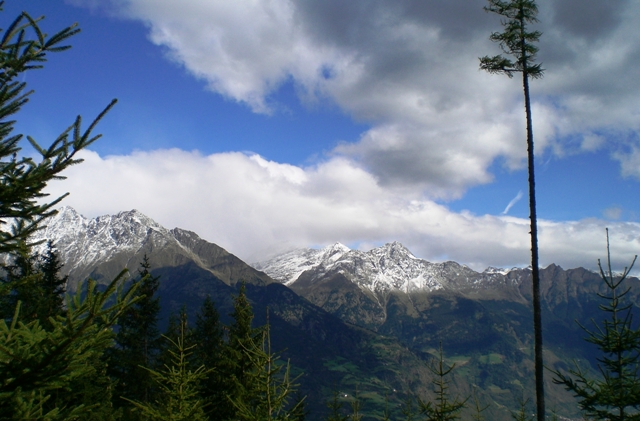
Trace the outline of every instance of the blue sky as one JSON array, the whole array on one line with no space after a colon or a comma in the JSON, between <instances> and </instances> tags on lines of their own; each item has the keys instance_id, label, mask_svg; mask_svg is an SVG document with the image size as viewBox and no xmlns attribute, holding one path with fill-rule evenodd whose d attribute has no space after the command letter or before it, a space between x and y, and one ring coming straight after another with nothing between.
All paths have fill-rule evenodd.
<instances>
[{"instance_id":1,"label":"blue sky","mask_svg":"<svg viewBox=\"0 0 640 421\"><path fill-rule=\"evenodd\" d=\"M45 69L27 73L26 80L35 93L18 118L17 130L46 144L81 114L87 124L113 97L120 101L98 127L103 136L88 152L85 163L70 170L68 180L51 185L51 193L72 192L66 202L88 217L136 208L166 226L188 228L251 262L294 247L320 246L337 241L363 249L394 240L401 241L418 256L431 260L453 259L474 267L524 265L528 264L526 150L520 81L477 71L477 56L499 54L499 48L488 41L489 32L500 30L499 19L482 11L483 1L404 1L295 3L283 0L250 2L190 0L62 1L6 1L2 28L24 8L33 16L46 15L41 25L49 33L77 21L83 32L71 39L72 50L50 56ZM633 24L640 8L634 1L556 0L540 4L540 59L547 70L544 79L532 82L542 263L593 267L596 258L604 255L604 226L610 226L615 253L622 262L640 250L640 208L637 198L640 176L640 35Z\"/></svg>"}]
</instances>

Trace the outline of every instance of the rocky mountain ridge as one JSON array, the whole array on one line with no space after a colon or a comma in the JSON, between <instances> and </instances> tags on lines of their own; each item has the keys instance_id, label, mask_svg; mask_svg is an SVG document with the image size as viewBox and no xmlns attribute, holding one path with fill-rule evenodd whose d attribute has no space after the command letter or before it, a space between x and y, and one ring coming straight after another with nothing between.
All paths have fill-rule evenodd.
<instances>
[{"instance_id":1,"label":"rocky mountain ridge","mask_svg":"<svg viewBox=\"0 0 640 421\"><path fill-rule=\"evenodd\" d=\"M263 271L273 278L295 289L297 280L312 285L322 279L338 275L342 275L362 289L379 296L383 296L393 291L408 293L417 292L432 292L441 290L467 292L480 291L510 284L512 287L529 274L529 269L514 268L510 269L488 268L482 272L477 272L466 266L450 261L439 263L434 263L415 257L408 249L398 242L392 242L368 251L352 250L342 244L338 243L317 250L306 248L291 251L269 260L253 264L256 269Z\"/></svg>"},{"instance_id":2,"label":"rocky mountain ridge","mask_svg":"<svg viewBox=\"0 0 640 421\"><path fill-rule=\"evenodd\" d=\"M228 284L233 277L232 272L236 271L249 282L264 284L274 282L267 275L246 266L240 259L218 246L201 239L196 233L178 228L168 230L150 218L136 210L127 211L93 218L86 218L70 207L62 207L58 213L46 221L46 226L33 237L33 241L48 240L53 242L64 264L62 272L70 275L69 289L73 290L78 283L90 276L98 281L115 277L124 267L135 272L144 255L148 256L153 267L176 267L191 262L204 269L209 271ZM35 251L43 251L47 244L42 243L36 247Z\"/></svg>"}]
</instances>

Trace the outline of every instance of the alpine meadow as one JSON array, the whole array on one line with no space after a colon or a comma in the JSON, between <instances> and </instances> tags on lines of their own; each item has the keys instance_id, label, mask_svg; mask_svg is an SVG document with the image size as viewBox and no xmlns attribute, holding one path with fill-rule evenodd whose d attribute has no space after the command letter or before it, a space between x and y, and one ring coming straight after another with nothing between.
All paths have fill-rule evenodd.
<instances>
[{"instance_id":1,"label":"alpine meadow","mask_svg":"<svg viewBox=\"0 0 640 421\"><path fill-rule=\"evenodd\" d=\"M89 421L203 420L250 421L640 420L640 282L636 261L640 243L638 188L640 181L640 65L640 33L636 28L640 5L631 0L502 0L299 2L288 0L32 1L0 1L0 420Z\"/></svg>"}]
</instances>

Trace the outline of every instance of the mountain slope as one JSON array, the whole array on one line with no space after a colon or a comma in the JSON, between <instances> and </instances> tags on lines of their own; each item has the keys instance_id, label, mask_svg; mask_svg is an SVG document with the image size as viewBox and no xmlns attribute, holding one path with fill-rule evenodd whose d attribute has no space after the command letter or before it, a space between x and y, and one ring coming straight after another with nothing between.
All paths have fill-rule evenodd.
<instances>
[{"instance_id":1,"label":"mountain slope","mask_svg":"<svg viewBox=\"0 0 640 421\"><path fill-rule=\"evenodd\" d=\"M79 282L90 276L100 282L108 282L124 268L135 271L146 253L149 257L152 267L178 267L191 262L216 276L226 284L233 285L241 279L247 282L265 285L274 281L269 276L248 266L235 256L218 246L201 239L195 233L177 228L168 230L136 210L89 219L77 213L73 208L64 207L54 216L46 221L47 226L34 237L35 240L52 240L60 255L61 259L65 264L62 273L70 275L69 290L74 290Z\"/></svg>"},{"instance_id":2,"label":"mountain slope","mask_svg":"<svg viewBox=\"0 0 640 421\"><path fill-rule=\"evenodd\" d=\"M533 375L532 347L531 272L529 268L505 270L490 268L480 273L454 262L432 263L417 258L399 243L391 243L367 252L346 250L342 245L339 255L329 253L336 245L318 251L300 250L255 265L320 307L346 321L394 338L418 355L428 359L436 353L440 345L458 364L467 381L491 392L491 400L498 405L511 405L521 397L522 389L531 390ZM541 284L546 366L555 369L567 369L567 362L575 358L595 364L596 350L583 341L584 332L575 321L587 326L604 315L598 310L599 294L607 292L598 274L581 268L565 270L554 264L541 270ZM546 374L550 405L569 410L563 415L571 415L572 398L551 382L551 374ZM640 281L631 277L627 285L631 287L630 300L637 305L639 301ZM315 258L303 260L299 256L311 256ZM280 270L278 265L283 265L287 270Z\"/></svg>"},{"instance_id":3,"label":"mountain slope","mask_svg":"<svg viewBox=\"0 0 640 421\"><path fill-rule=\"evenodd\" d=\"M305 249L295 250L266 261L253 264L255 268L265 272L273 278L290 286L294 286L299 281L304 281L306 286L310 286L320 280L341 274L362 289L367 290L380 297L392 291L400 291L406 293L421 291L431 292L441 290L455 291L481 295L483 290L503 290L505 285L511 284L509 274L519 269L501 270L490 268L481 273L474 271L466 266L453 262L433 263L417 258L399 242L393 242L366 252L349 249L345 246L337 243L320 250ZM516 289L509 291L518 296Z\"/></svg>"},{"instance_id":4,"label":"mountain slope","mask_svg":"<svg viewBox=\"0 0 640 421\"><path fill-rule=\"evenodd\" d=\"M367 394L367 412L380 414L384 410L385 394L389 393L389 402L397 409L408 391L424 394L431 379L431 374L422 360L396 341L359 327L346 324L339 318L321 309L219 247L200 239L196 234L179 229L168 230L136 211L122 212L117 215L86 219L70 208L64 208L39 235L54 242L65 265L64 270L71 277L70 290L88 275L105 282L127 265L134 271L145 253L150 257L152 275L160 277L159 295L161 304L160 327L165 326L169 315L184 307L192 321L206 296L213 298L223 322L229 323L234 296L240 282L245 281L247 296L252 304L257 325L265 324L268 310L271 328L273 350L280 350L283 358L290 361L294 372L303 374L299 381L302 394L307 395L311 420L323 419L326 413L325 400L335 388L343 394L352 394L357 388Z\"/></svg>"},{"instance_id":5,"label":"mountain slope","mask_svg":"<svg viewBox=\"0 0 640 421\"><path fill-rule=\"evenodd\" d=\"M126 266L135 271L146 253L150 258L153 274L161 277L159 292L163 318L185 306L191 318L207 295L212 297L224 321L228 321L238 282L247 281L247 294L254 307L257 323L265 323L268 307L275 349L284 349L283 354L303 376L300 381L303 392L309 395L315 420L323 416L323 401L336 387L341 393L350 394L358 388L365 399L366 412L381 412L385 407L384 397L387 393L395 411L409 392L426 398L432 376L425 365L433 362L441 343L448 363L457 363L451 391L468 394L476 384L483 402L492 403L489 419L510 419L507 408L513 408L524 390L531 390L533 367L531 359L530 270L524 269L474 271L455 262L431 263L417 258L399 243L391 243L368 252L354 251L338 243L319 251L308 249L292 252L252 268L217 245L206 242L191 232L179 229L168 230L136 211L122 212L117 215L86 219L70 208L64 208L39 235L55 242L71 279L70 290L89 275L104 283ZM595 292L604 292L597 274L581 269L566 270L552 264L541 271L547 366L562 369L573 357L593 361L594 355L585 348L581 332L573 319L588 323L591 316L598 315ZM551 383L548 376L549 403L572 416L572 398ZM632 298L637 303L638 279L632 279Z\"/></svg>"}]
</instances>

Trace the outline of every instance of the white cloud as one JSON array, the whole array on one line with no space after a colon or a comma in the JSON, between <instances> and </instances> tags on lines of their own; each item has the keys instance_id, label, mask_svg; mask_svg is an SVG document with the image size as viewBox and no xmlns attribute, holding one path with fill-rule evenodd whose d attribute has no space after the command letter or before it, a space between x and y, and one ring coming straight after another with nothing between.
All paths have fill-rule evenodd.
<instances>
[{"instance_id":1,"label":"white cloud","mask_svg":"<svg viewBox=\"0 0 640 421\"><path fill-rule=\"evenodd\" d=\"M618 220L621 218L622 214L622 210L621 208L616 206L612 206L612 207L607 208L603 211L603 215L606 219L613 220Z\"/></svg>"},{"instance_id":2,"label":"white cloud","mask_svg":"<svg viewBox=\"0 0 640 421\"><path fill-rule=\"evenodd\" d=\"M502 213L504 215L506 215L509 211L523 196L522 190L521 192L520 190L515 197L509 202Z\"/></svg>"},{"instance_id":3,"label":"white cloud","mask_svg":"<svg viewBox=\"0 0 640 421\"><path fill-rule=\"evenodd\" d=\"M508 216L474 215L467 212L458 213L415 194L381 186L372 175L345 159L339 157L312 167L301 168L239 153L205 155L173 149L103 157L89 151L80 153L86 162L67 170L68 180L50 183L48 191L54 195L71 192L63 204L72 206L88 218L136 208L168 228L179 227L195 231L204 238L223 247L247 261L256 261L288 248L336 242L377 244L398 239L417 255L435 261L450 259L481 269L490 266L506 266L527 265L529 261L529 221ZM597 258L604 256L605 245L604 234L605 222L596 220L561 222L540 221L540 258L543 265L554 262L567 267L594 267ZM620 264L627 264L631 254L640 250L640 225L633 223L607 222L612 236L612 254Z\"/></svg>"},{"instance_id":4,"label":"white cloud","mask_svg":"<svg viewBox=\"0 0 640 421\"><path fill-rule=\"evenodd\" d=\"M622 150L618 151L613 154L613 158L619 161L621 165L621 172L624 177L632 177L640 180L640 145L633 145L633 144Z\"/></svg>"},{"instance_id":5,"label":"white cloud","mask_svg":"<svg viewBox=\"0 0 640 421\"><path fill-rule=\"evenodd\" d=\"M385 185L420 187L433 197L459 197L468 187L492 181L488 168L500 156L510 168L522 166L525 154L522 97L520 82L479 72L477 56L499 54L499 47L488 40L489 32L500 30L499 17L482 12L483 1L416 1L408 0L295 2L291 0L214 1L204 0L112 0L111 7L123 16L146 23L151 41L166 48L169 57L206 82L211 90L247 105L257 112L268 113L277 109L269 97L286 81L294 81L304 101L325 97L339 105L345 112L373 126L358 142L340 146L335 152L357 160ZM640 3L629 0L615 2L556 0L540 3L541 38L539 59L547 70L545 78L532 83L536 153L549 148L558 155L610 145L617 152L616 133L628 131L639 132L640 82L637 72L640 56L640 31L636 31ZM604 142L592 133L604 133L613 140ZM634 173L621 158L624 174ZM77 4L94 4L89 0L72 0ZM585 140L576 145L575 138Z\"/></svg>"}]
</instances>

